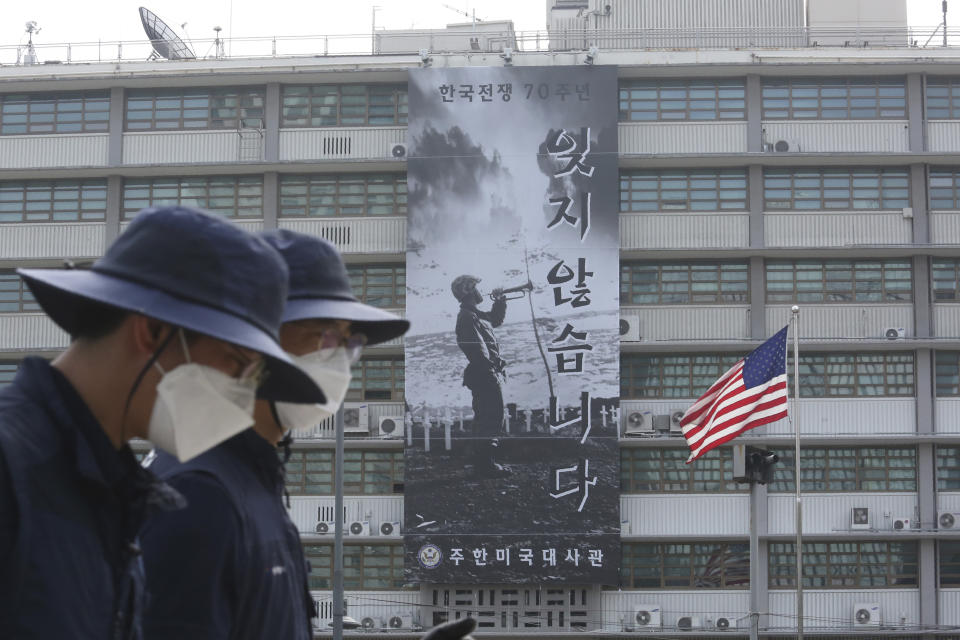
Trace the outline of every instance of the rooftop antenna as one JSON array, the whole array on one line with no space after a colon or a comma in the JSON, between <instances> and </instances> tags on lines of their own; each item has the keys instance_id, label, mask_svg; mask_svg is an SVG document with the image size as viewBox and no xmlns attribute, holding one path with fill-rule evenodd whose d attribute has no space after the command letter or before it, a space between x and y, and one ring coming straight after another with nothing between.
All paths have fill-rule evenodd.
<instances>
[{"instance_id":1,"label":"rooftop antenna","mask_svg":"<svg viewBox=\"0 0 960 640\"><path fill-rule=\"evenodd\" d=\"M225 55L224 42L219 35L222 29L219 25L213 27L215 34L214 47L215 45L215 55L216 59L223 59Z\"/></svg>"},{"instance_id":2,"label":"rooftop antenna","mask_svg":"<svg viewBox=\"0 0 960 640\"><path fill-rule=\"evenodd\" d=\"M25 52L22 58L21 63L25 65L30 65L37 64L38 60L32 38L34 33L38 33L42 30L38 26L37 22L32 20L25 23L25 30L28 35L28 41Z\"/></svg>"},{"instance_id":3,"label":"rooftop antenna","mask_svg":"<svg viewBox=\"0 0 960 640\"><path fill-rule=\"evenodd\" d=\"M475 30L477 23L482 21L482 19L478 19L475 14L475 9L472 9L470 13L445 3L441 3L444 7L448 9L466 17L470 19L472 24L473 29Z\"/></svg>"},{"instance_id":4,"label":"rooftop antenna","mask_svg":"<svg viewBox=\"0 0 960 640\"><path fill-rule=\"evenodd\" d=\"M147 59L152 60L160 57L170 60L189 60L196 59L194 52L177 36L173 29L157 16L144 7L140 7L139 11L143 27L153 47L153 51Z\"/></svg>"},{"instance_id":5,"label":"rooftop antenna","mask_svg":"<svg viewBox=\"0 0 960 640\"><path fill-rule=\"evenodd\" d=\"M943 32L943 47L948 47L947 36L948 38L947 26L947 0L942 0L942 8L943 20L941 24L937 26L923 45L925 48L930 42L937 32L942 26Z\"/></svg>"}]
</instances>

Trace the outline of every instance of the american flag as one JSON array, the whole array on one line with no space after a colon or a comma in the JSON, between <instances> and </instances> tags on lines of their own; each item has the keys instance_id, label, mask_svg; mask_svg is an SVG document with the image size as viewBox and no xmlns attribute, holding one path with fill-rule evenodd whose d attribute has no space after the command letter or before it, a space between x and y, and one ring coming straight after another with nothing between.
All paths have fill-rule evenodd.
<instances>
[{"instance_id":1,"label":"american flag","mask_svg":"<svg viewBox=\"0 0 960 640\"><path fill-rule=\"evenodd\" d=\"M685 412L680 422L683 434L691 450L687 463L736 437L746 430L782 419L787 416L786 342L788 326L784 328L727 371Z\"/></svg>"}]
</instances>

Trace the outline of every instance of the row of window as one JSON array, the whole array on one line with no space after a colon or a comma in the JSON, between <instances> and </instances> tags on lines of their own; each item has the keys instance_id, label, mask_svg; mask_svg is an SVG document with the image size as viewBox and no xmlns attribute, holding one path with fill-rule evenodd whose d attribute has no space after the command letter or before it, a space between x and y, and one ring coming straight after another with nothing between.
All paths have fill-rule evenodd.
<instances>
[{"instance_id":1,"label":"row of window","mask_svg":"<svg viewBox=\"0 0 960 640\"><path fill-rule=\"evenodd\" d=\"M915 361L913 352L885 352L881 353L806 353L799 356L800 397L815 398L848 397L914 397ZM697 398L744 354L705 354L673 355L623 353L621 357L621 398ZM792 364L787 367L792 379Z\"/></svg>"},{"instance_id":2,"label":"row of window","mask_svg":"<svg viewBox=\"0 0 960 640\"><path fill-rule=\"evenodd\" d=\"M802 354L799 365L801 398L846 398L915 397L915 359L913 353L899 352L859 353L812 353ZM739 360L743 355L718 354L673 355L626 353L621 355L621 398L671 398L686 399L699 397L719 376ZM402 357L377 358L366 356L353 365L353 375L346 399L352 401L404 401L404 363ZM935 386L937 397L960 397L960 352L938 351L935 358ZM787 367L792 379L792 364ZM0 385L4 381L0 371Z\"/></svg>"},{"instance_id":3,"label":"row of window","mask_svg":"<svg viewBox=\"0 0 960 640\"><path fill-rule=\"evenodd\" d=\"M763 205L765 211L869 211L898 210L910 206L909 172L901 168L829 168L779 169L763 170ZM715 169L628 170L620 173L620 211L625 213L749 211L747 169ZM283 217L403 216L407 214L407 187L405 174L400 173L283 175L279 181L278 214ZM262 218L264 191L262 176L168 176L124 179L121 207L123 218L130 218L144 207L174 204L197 206L233 218ZM105 219L107 183L105 179L0 182L0 222L88 221ZM930 207L935 210L960 210L960 167L930 170L929 185Z\"/></svg>"},{"instance_id":4,"label":"row of window","mask_svg":"<svg viewBox=\"0 0 960 640\"><path fill-rule=\"evenodd\" d=\"M811 78L763 79L761 93L761 117L765 120L824 120L907 119L906 83L904 78L821 77ZM263 126L266 92L263 86L208 88L132 89L126 92L124 127L126 131L213 129ZM711 79L626 79L619 82L619 118L621 122L746 120L746 86L743 78ZM280 127L389 126L405 125L408 117L408 97L406 85L319 84L281 86ZM0 135L94 132L107 131L109 122L109 92L96 91L52 94L0 94ZM960 78L929 77L926 84L926 117L930 119L960 119Z\"/></svg>"},{"instance_id":5,"label":"row of window","mask_svg":"<svg viewBox=\"0 0 960 640\"><path fill-rule=\"evenodd\" d=\"M825 303L908 302L913 299L912 264L907 260L766 260L765 265L766 303ZM625 305L727 304L750 302L748 262L722 262L716 261L677 262L623 261L620 267L620 302ZM932 266L935 300L945 301L960 300L960 260L935 259Z\"/></svg>"}]
</instances>

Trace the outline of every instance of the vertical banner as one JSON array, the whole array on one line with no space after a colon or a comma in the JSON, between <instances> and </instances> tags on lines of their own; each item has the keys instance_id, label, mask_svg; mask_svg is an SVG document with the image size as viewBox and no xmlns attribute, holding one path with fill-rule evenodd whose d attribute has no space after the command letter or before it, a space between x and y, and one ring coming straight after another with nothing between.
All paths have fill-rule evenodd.
<instances>
[{"instance_id":1,"label":"vertical banner","mask_svg":"<svg viewBox=\"0 0 960 640\"><path fill-rule=\"evenodd\" d=\"M424 68L409 72L407 315L413 326L405 339L406 424L404 509L405 575L411 581L434 583L510 583L534 581L617 585L620 556L618 419L619 413L619 192L617 145L617 79L615 67Z\"/></svg>"}]
</instances>

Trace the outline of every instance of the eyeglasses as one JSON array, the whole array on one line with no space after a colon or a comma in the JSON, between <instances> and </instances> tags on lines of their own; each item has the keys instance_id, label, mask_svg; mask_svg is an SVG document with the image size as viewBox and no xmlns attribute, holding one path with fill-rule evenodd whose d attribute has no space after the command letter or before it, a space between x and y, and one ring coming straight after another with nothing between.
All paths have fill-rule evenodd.
<instances>
[{"instance_id":1,"label":"eyeglasses","mask_svg":"<svg viewBox=\"0 0 960 640\"><path fill-rule=\"evenodd\" d=\"M352 333L346 334L338 329L334 328L330 328L323 331L319 341L319 350L328 357L332 354L333 349L339 347L343 347L351 363L355 362L359 359L362 348L367 344L367 337L361 333Z\"/></svg>"}]
</instances>

